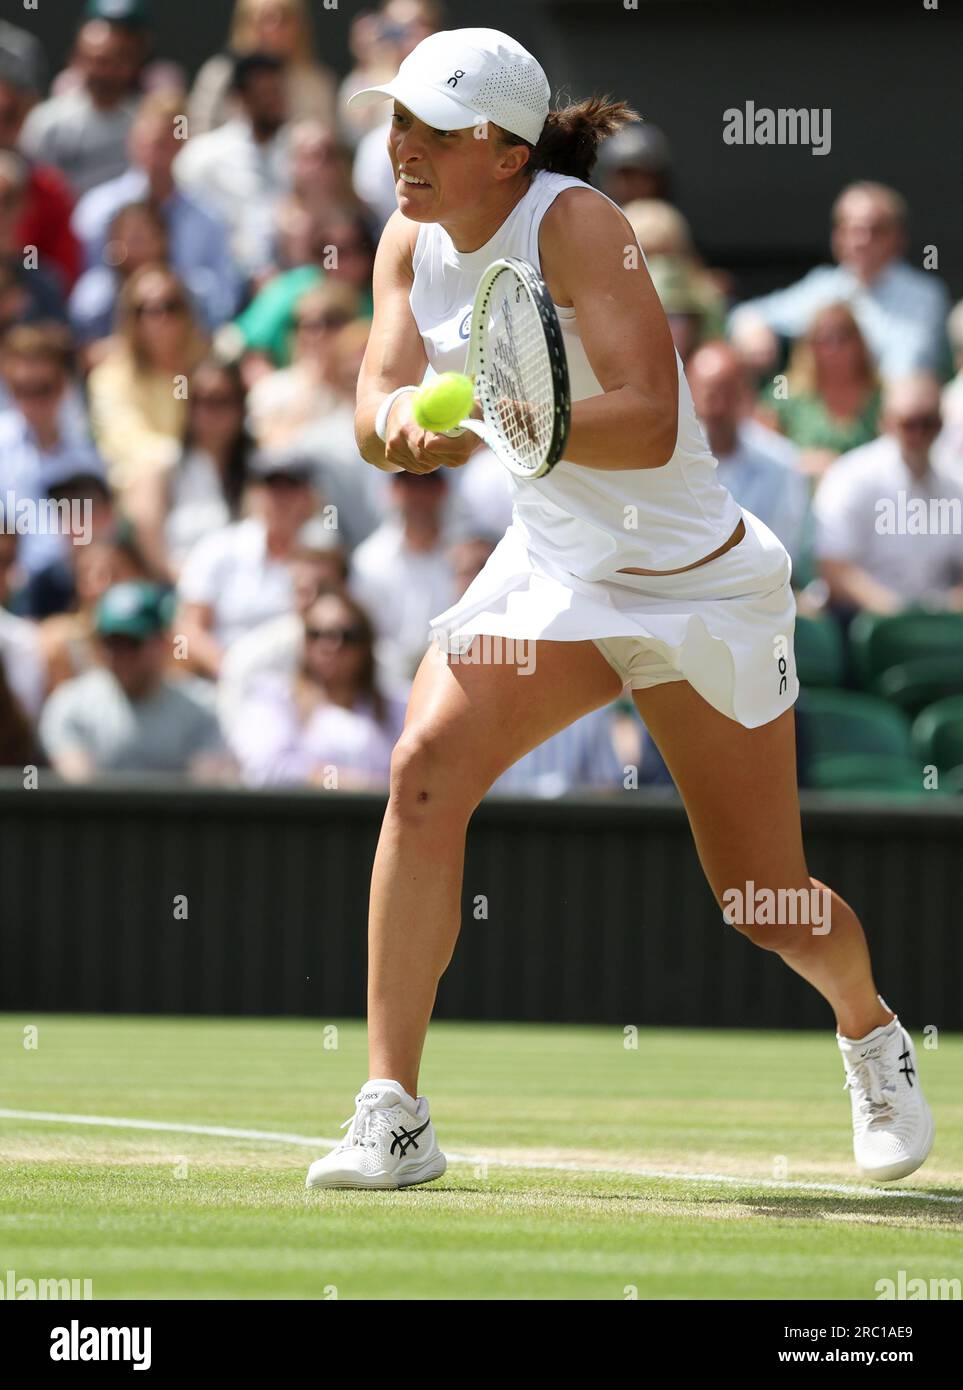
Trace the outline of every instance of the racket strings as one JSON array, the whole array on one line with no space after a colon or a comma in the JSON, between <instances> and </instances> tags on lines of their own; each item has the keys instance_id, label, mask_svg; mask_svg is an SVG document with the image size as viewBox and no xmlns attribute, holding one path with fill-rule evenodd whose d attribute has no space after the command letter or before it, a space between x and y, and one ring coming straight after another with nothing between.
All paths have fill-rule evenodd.
<instances>
[{"instance_id":1,"label":"racket strings","mask_svg":"<svg viewBox=\"0 0 963 1390\"><path fill-rule=\"evenodd\" d=\"M508 449L522 465L534 469L542 463L550 447L555 424L555 384L543 326L537 306L524 285L511 271L500 277L508 283L496 285L487 331L488 357L486 365L490 394L486 410Z\"/></svg>"}]
</instances>

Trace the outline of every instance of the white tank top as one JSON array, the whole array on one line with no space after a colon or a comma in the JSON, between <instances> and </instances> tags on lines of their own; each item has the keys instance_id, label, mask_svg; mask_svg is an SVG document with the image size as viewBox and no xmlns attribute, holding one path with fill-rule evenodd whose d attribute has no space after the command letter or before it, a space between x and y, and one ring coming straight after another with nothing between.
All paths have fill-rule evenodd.
<instances>
[{"instance_id":1,"label":"white tank top","mask_svg":"<svg viewBox=\"0 0 963 1390\"><path fill-rule=\"evenodd\" d=\"M679 377L679 425L675 452L664 467L606 471L562 459L548 475L535 480L519 480L504 470L513 490L513 523L531 550L585 580L602 579L625 567L665 570L683 567L707 556L729 537L743 515L741 509L716 475L717 465L695 413L681 360L676 352ZM446 230L438 223L421 224L413 252L414 280L409 300L430 364L425 380L446 371L465 370L472 303L481 274L493 260L506 256L523 257L541 271L538 240L541 219L557 195L568 187L592 187L577 178L539 170L526 192L488 242L473 252L458 252ZM572 402L603 393L582 345L575 309L556 306L566 348Z\"/></svg>"}]
</instances>

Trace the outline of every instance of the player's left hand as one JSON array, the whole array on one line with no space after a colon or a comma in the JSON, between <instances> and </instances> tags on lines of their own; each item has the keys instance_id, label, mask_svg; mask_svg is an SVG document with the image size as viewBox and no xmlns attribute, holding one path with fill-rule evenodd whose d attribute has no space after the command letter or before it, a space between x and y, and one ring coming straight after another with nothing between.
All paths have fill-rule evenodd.
<instances>
[{"instance_id":1,"label":"player's left hand","mask_svg":"<svg viewBox=\"0 0 963 1390\"><path fill-rule=\"evenodd\" d=\"M413 418L411 394L401 398L389 417L385 454L386 461L413 473L428 473L440 467L456 468L462 466L484 442L469 430L454 438L421 428ZM481 418L481 409L476 401L471 418Z\"/></svg>"}]
</instances>

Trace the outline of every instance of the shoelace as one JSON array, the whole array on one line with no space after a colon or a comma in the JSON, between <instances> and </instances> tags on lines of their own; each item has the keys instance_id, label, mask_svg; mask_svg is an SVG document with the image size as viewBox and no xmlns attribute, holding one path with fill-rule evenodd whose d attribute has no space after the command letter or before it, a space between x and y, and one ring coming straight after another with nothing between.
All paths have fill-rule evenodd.
<instances>
[{"instance_id":1,"label":"shoelace","mask_svg":"<svg viewBox=\"0 0 963 1390\"><path fill-rule=\"evenodd\" d=\"M358 1104L356 1112L339 1127L343 1129L348 1128L348 1133L338 1147L345 1148L356 1145L362 1147L375 1147L381 1137L390 1133L391 1122L386 1111L369 1103Z\"/></svg>"},{"instance_id":2,"label":"shoelace","mask_svg":"<svg viewBox=\"0 0 963 1390\"><path fill-rule=\"evenodd\" d=\"M852 1065L844 1083L844 1088L858 1089L857 1107L861 1116L865 1118L869 1127L892 1117L892 1100L886 1093L895 1094L896 1086L885 1082L879 1059L865 1059Z\"/></svg>"}]
</instances>

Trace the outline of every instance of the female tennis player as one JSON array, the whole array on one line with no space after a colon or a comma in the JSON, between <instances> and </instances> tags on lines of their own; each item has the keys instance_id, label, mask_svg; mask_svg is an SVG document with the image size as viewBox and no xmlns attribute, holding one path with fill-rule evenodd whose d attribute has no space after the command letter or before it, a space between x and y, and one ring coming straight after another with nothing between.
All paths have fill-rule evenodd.
<instances>
[{"instance_id":1,"label":"female tennis player","mask_svg":"<svg viewBox=\"0 0 963 1390\"><path fill-rule=\"evenodd\" d=\"M702 866L727 919L758 946L775 952L825 998L833 1010L851 1099L856 1163L878 1182L904 1177L922 1165L932 1144L933 1121L919 1085L912 1041L876 990L864 933L851 907L808 873L802 842L795 769L793 706L799 689L793 662L794 607L788 554L776 537L721 486L637 240L618 206L587 182L599 141L637 113L599 97L550 112L548 79L534 57L503 32L476 27L433 34L414 49L390 83L355 94L354 102L394 98L388 146L399 205L384 229L374 268L374 323L358 381L356 431L363 458L380 469L421 473L462 466L481 442L469 430L454 438L417 427L411 398L427 371L464 370L474 291L485 267L501 256L523 257L541 273L562 324L573 405L564 459L537 480L509 477L514 494L513 522L462 600L432 621L434 644L419 667L392 767L390 795L373 869L369 935L369 1073L342 1144L310 1166L308 1187L399 1188L436 1179L446 1167L417 1077L438 981L450 961L459 929L464 845L469 818L493 781L523 754L629 687L684 801ZM535 671L521 680L516 665L454 659L483 634L536 643ZM829 915L785 910L779 925L753 920L752 885L786 903L828 905Z\"/></svg>"}]
</instances>

